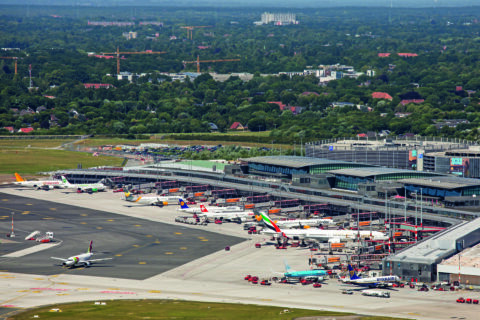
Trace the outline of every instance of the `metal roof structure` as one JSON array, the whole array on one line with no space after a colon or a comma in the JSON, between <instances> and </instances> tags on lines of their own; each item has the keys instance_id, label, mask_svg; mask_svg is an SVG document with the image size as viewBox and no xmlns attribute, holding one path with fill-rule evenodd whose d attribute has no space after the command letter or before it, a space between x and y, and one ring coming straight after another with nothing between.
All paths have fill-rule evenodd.
<instances>
[{"instance_id":1,"label":"metal roof structure","mask_svg":"<svg viewBox=\"0 0 480 320\"><path fill-rule=\"evenodd\" d=\"M355 163L349 162L332 160L320 158L307 157L293 156L258 156L260 157L245 158L239 159L242 161L259 163L267 165L272 165L288 167L293 168L300 168L304 167L313 166L339 164L352 165L356 165ZM370 165L366 164L358 164L358 166L370 167Z\"/></svg>"},{"instance_id":2,"label":"metal roof structure","mask_svg":"<svg viewBox=\"0 0 480 320\"><path fill-rule=\"evenodd\" d=\"M480 219L478 218L470 222L464 222L436 234L407 248L392 256L386 258L387 261L433 264L438 263L443 259L447 258L456 253L456 242L459 240L480 229Z\"/></svg>"},{"instance_id":3,"label":"metal roof structure","mask_svg":"<svg viewBox=\"0 0 480 320\"><path fill-rule=\"evenodd\" d=\"M332 170L327 172L337 175L345 175L365 178L367 177L371 177L379 175L396 174L416 174L420 175L424 174L429 176L434 175L438 175L433 173L426 173L418 171L407 170L382 167L365 167L361 168L352 168Z\"/></svg>"},{"instance_id":4,"label":"metal roof structure","mask_svg":"<svg viewBox=\"0 0 480 320\"><path fill-rule=\"evenodd\" d=\"M480 179L476 179L464 178L448 176L438 176L427 178L416 178L402 179L398 181L402 183L406 184L423 186L444 189L454 189L480 186Z\"/></svg>"}]
</instances>

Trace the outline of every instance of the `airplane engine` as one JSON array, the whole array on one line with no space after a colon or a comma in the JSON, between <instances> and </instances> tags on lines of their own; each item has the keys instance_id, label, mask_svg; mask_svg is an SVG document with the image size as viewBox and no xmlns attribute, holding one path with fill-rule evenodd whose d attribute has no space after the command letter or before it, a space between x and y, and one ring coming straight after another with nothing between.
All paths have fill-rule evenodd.
<instances>
[{"instance_id":1,"label":"airplane engine","mask_svg":"<svg viewBox=\"0 0 480 320\"><path fill-rule=\"evenodd\" d=\"M64 261L62 264L63 266L70 267L74 266L78 260L78 258L74 258L76 259Z\"/></svg>"},{"instance_id":2,"label":"airplane engine","mask_svg":"<svg viewBox=\"0 0 480 320\"><path fill-rule=\"evenodd\" d=\"M84 265L84 267L90 267L91 263L92 262L87 261L83 263Z\"/></svg>"}]
</instances>

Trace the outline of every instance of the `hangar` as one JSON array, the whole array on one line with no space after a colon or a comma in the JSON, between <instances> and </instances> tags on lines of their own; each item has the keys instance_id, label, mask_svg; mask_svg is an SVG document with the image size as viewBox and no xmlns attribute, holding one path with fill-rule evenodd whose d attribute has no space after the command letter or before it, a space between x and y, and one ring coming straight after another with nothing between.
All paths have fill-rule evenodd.
<instances>
[{"instance_id":1,"label":"hangar","mask_svg":"<svg viewBox=\"0 0 480 320\"><path fill-rule=\"evenodd\" d=\"M470 222L464 222L438 233L403 250L398 253L385 258L382 262L383 270L383 274L394 274L400 276L405 280L416 279L421 282L430 282L449 279L453 269L448 267L437 269L437 264L463 251L464 249L472 247L479 243L480 239L480 219L476 219ZM438 270L441 273L437 279ZM457 275L458 273L458 264L457 266Z\"/></svg>"}]
</instances>

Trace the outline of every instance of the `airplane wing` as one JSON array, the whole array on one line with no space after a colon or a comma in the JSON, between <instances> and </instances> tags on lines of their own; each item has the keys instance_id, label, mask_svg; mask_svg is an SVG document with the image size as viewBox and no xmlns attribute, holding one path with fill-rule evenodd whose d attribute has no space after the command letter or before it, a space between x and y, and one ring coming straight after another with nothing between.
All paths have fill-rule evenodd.
<instances>
[{"instance_id":1,"label":"airplane wing","mask_svg":"<svg viewBox=\"0 0 480 320\"><path fill-rule=\"evenodd\" d=\"M93 259L85 260L88 262L96 262L108 260L112 260L114 258L104 258L100 259Z\"/></svg>"},{"instance_id":2,"label":"airplane wing","mask_svg":"<svg viewBox=\"0 0 480 320\"><path fill-rule=\"evenodd\" d=\"M51 259L53 259L63 261L67 261L68 259L61 258L57 257L51 257Z\"/></svg>"}]
</instances>

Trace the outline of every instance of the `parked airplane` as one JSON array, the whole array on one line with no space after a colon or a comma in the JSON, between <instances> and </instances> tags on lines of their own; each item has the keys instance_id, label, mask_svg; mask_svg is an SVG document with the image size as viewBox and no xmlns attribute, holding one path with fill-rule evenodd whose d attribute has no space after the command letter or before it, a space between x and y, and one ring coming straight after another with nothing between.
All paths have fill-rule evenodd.
<instances>
[{"instance_id":1,"label":"parked airplane","mask_svg":"<svg viewBox=\"0 0 480 320\"><path fill-rule=\"evenodd\" d=\"M341 230L327 230L308 228L310 229L285 229L281 230L266 214L260 212L260 214L267 229L262 230L262 233L270 235L275 235L282 236L288 239L298 240L309 239L313 239L323 241L327 241L331 243L337 243L343 241L350 240L348 239L354 240L358 237L363 239L366 238L373 240L387 240L388 236L383 233L376 231Z\"/></svg>"},{"instance_id":2,"label":"parked airplane","mask_svg":"<svg viewBox=\"0 0 480 320\"><path fill-rule=\"evenodd\" d=\"M289 220L281 220L275 221L275 223L278 227L289 228L306 228L319 226L326 225L334 225L334 223L332 219L293 219ZM257 220L260 221L262 220L262 216L256 216Z\"/></svg>"},{"instance_id":3,"label":"parked airplane","mask_svg":"<svg viewBox=\"0 0 480 320\"><path fill-rule=\"evenodd\" d=\"M239 211L236 209L240 207L213 207L209 209L202 205L200 205L201 212L196 215L201 216L208 218L212 218L232 221L232 220L244 222L249 218L253 218L255 214L253 211ZM234 208L233 211L230 211L229 208Z\"/></svg>"},{"instance_id":4,"label":"parked airplane","mask_svg":"<svg viewBox=\"0 0 480 320\"><path fill-rule=\"evenodd\" d=\"M372 288L375 287L386 287L391 286L392 283L401 281L399 277L395 275L391 276L372 277L366 278L362 278L357 275L354 269L350 263L347 267L349 274L349 279L344 279L343 282L346 283L360 286L364 286Z\"/></svg>"},{"instance_id":5,"label":"parked airplane","mask_svg":"<svg viewBox=\"0 0 480 320\"><path fill-rule=\"evenodd\" d=\"M298 279L314 280L321 281L328 275L328 271L321 269L313 269L309 270L299 271L292 270L290 266L288 265L286 261L285 262L284 261L285 265L286 272L282 274L288 279L293 279L300 280Z\"/></svg>"},{"instance_id":6,"label":"parked airplane","mask_svg":"<svg viewBox=\"0 0 480 320\"><path fill-rule=\"evenodd\" d=\"M62 181L64 185L65 185L67 189L74 189L79 190L83 192L94 192L103 191L107 188L106 187L103 183L97 182L99 183L87 184L71 184L63 175L62 177Z\"/></svg>"},{"instance_id":7,"label":"parked airplane","mask_svg":"<svg viewBox=\"0 0 480 320\"><path fill-rule=\"evenodd\" d=\"M147 205L158 206L162 207L167 205L170 203L177 203L180 199L180 197L176 196L139 196L135 198L130 192L125 192L125 200L139 205Z\"/></svg>"},{"instance_id":8,"label":"parked airplane","mask_svg":"<svg viewBox=\"0 0 480 320\"><path fill-rule=\"evenodd\" d=\"M186 203L181 197L179 200L179 203L180 207L178 210L189 213L196 214L200 213L202 212L200 208L193 207L189 207Z\"/></svg>"},{"instance_id":9,"label":"parked airplane","mask_svg":"<svg viewBox=\"0 0 480 320\"><path fill-rule=\"evenodd\" d=\"M46 188L50 189L57 188L65 188L65 187L64 183L60 180L46 180L32 181L28 181L23 178L17 173L15 173L16 181L14 184L26 187L30 187L39 189Z\"/></svg>"},{"instance_id":10,"label":"parked airplane","mask_svg":"<svg viewBox=\"0 0 480 320\"><path fill-rule=\"evenodd\" d=\"M203 205L200 205L200 208L202 212L242 212L244 211L241 207L237 206L217 207L208 207L208 208Z\"/></svg>"},{"instance_id":11,"label":"parked airplane","mask_svg":"<svg viewBox=\"0 0 480 320\"><path fill-rule=\"evenodd\" d=\"M90 267L88 266L90 266L92 262L96 262L108 260L110 260L113 258L93 259L90 258L93 256L92 249L93 245L93 241L90 241L90 245L88 251L85 253L69 257L67 259L55 257L50 257L53 259L60 260L62 261L62 265L71 268L78 266Z\"/></svg>"}]
</instances>

